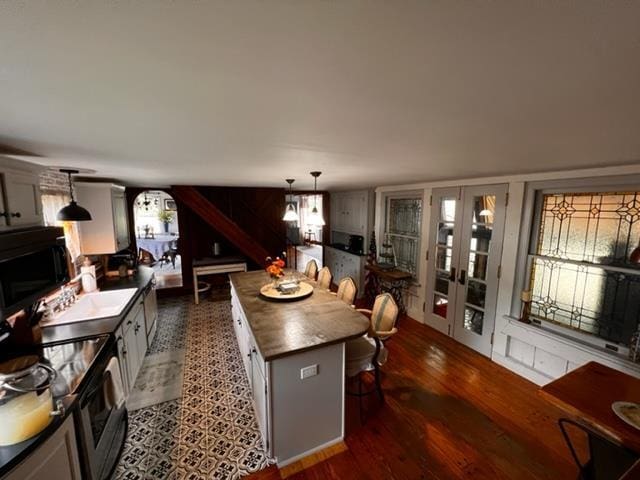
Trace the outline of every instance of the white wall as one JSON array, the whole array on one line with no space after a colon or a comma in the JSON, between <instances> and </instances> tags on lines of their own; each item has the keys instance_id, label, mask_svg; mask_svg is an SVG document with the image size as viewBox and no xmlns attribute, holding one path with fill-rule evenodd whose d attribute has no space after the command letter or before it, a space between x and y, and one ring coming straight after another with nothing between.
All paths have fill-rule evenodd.
<instances>
[{"instance_id":1,"label":"white wall","mask_svg":"<svg viewBox=\"0 0 640 480\"><path fill-rule=\"evenodd\" d=\"M567 179L587 179L597 177L640 174L640 164L625 166L541 173L525 175L492 177L378 187L376 191L376 235L379 240L384 230L384 197L392 192L423 191L423 213L420 261L419 283L407 291L408 314L413 318L424 323L423 305L426 299L426 253L429 235L429 199L434 188L505 183L509 185L509 203L507 208L502 259L502 272L498 292L492 360L504 366L538 384L543 384L589 361L596 361L627 372L640 378L640 365L635 365L613 354L548 331L536 326L526 325L509 318L516 275L516 271L526 182Z\"/></svg>"}]
</instances>

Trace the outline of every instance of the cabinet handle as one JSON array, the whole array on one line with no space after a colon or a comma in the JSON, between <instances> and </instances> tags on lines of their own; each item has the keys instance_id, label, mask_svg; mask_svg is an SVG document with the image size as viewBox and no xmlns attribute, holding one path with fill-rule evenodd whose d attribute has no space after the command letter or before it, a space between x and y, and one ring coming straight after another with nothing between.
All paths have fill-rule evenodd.
<instances>
[{"instance_id":1,"label":"cabinet handle","mask_svg":"<svg viewBox=\"0 0 640 480\"><path fill-rule=\"evenodd\" d=\"M21 217L21 213L19 212L14 212L9 215L13 218L19 218Z\"/></svg>"},{"instance_id":2,"label":"cabinet handle","mask_svg":"<svg viewBox=\"0 0 640 480\"><path fill-rule=\"evenodd\" d=\"M7 212L0 212L0 217L9 218L9 213Z\"/></svg>"},{"instance_id":3,"label":"cabinet handle","mask_svg":"<svg viewBox=\"0 0 640 480\"><path fill-rule=\"evenodd\" d=\"M455 282L456 280L456 268L454 267L452 267L450 272L449 281L451 282Z\"/></svg>"},{"instance_id":4,"label":"cabinet handle","mask_svg":"<svg viewBox=\"0 0 640 480\"><path fill-rule=\"evenodd\" d=\"M465 270L461 270L460 273L458 280L458 282L462 285L464 285L466 281L466 272Z\"/></svg>"}]
</instances>

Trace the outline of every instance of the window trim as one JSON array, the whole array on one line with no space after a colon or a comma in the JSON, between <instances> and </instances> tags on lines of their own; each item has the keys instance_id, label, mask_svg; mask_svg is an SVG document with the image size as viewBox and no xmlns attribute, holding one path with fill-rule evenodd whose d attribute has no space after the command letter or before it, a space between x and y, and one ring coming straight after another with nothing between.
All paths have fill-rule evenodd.
<instances>
[{"instance_id":1,"label":"window trim","mask_svg":"<svg viewBox=\"0 0 640 480\"><path fill-rule=\"evenodd\" d=\"M418 227L418 237L406 235L395 235L410 238L417 238L416 259L416 270L411 280L412 283L419 284L419 280L421 272L421 251L423 238L423 225L425 213L425 196L423 190L409 190L398 192L385 192L383 196L383 209L384 221L382 231L382 237L377 241L381 244L388 232L389 220L389 204L391 200L400 199L419 199L422 203L420 221ZM377 250L380 251L380 245Z\"/></svg>"},{"instance_id":2,"label":"window trim","mask_svg":"<svg viewBox=\"0 0 640 480\"><path fill-rule=\"evenodd\" d=\"M632 191L637 191L640 183L640 175L630 175L628 176L614 176L577 178L562 180L554 180L531 182L525 183L525 188L518 244L514 286L511 303L510 316L519 320L522 306L520 295L523 290L528 290L530 286L530 271L529 258L531 245L536 238L541 219L541 211L538 207L543 194L558 193L579 193L615 191L625 191L632 187ZM539 326L560 335L607 351L613 354L628 356L628 348L624 346L578 330L545 320L540 320ZM618 351L610 350L613 345Z\"/></svg>"}]
</instances>

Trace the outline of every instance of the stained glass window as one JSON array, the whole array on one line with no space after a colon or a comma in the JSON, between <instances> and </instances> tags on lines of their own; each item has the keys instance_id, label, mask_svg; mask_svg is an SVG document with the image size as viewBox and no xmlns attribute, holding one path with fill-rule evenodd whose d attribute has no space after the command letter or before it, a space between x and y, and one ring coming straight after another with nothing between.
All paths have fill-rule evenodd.
<instances>
[{"instance_id":1,"label":"stained glass window","mask_svg":"<svg viewBox=\"0 0 640 480\"><path fill-rule=\"evenodd\" d=\"M421 226L422 210L422 198L389 198L387 204L387 224L386 235L393 247L396 262L398 268L417 276Z\"/></svg>"},{"instance_id":2,"label":"stained glass window","mask_svg":"<svg viewBox=\"0 0 640 480\"><path fill-rule=\"evenodd\" d=\"M533 316L594 335L608 341L626 345L637 327L640 316L640 269L628 259L637 246L640 239L640 192L609 192L605 193L564 193L542 194L539 203L539 227L529 255L531 270L532 312Z\"/></svg>"}]
</instances>

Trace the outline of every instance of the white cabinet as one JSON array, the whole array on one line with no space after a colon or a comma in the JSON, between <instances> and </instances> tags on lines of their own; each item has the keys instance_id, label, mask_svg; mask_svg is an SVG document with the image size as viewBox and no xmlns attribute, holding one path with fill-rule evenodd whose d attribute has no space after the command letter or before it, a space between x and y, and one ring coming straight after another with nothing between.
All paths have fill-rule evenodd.
<instances>
[{"instance_id":1,"label":"white cabinet","mask_svg":"<svg viewBox=\"0 0 640 480\"><path fill-rule=\"evenodd\" d=\"M370 192L366 191L357 191L355 192L340 192L332 194L331 201L331 230L349 234L366 236L369 226L369 214Z\"/></svg>"},{"instance_id":2,"label":"white cabinet","mask_svg":"<svg viewBox=\"0 0 640 480\"><path fill-rule=\"evenodd\" d=\"M337 285L342 278L349 276L354 280L358 289L358 299L364 295L364 283L365 271L364 266L366 262L366 257L357 255L327 246L325 246L325 251L324 256L325 260L325 264L330 270L333 276L333 283Z\"/></svg>"},{"instance_id":3,"label":"white cabinet","mask_svg":"<svg viewBox=\"0 0 640 480\"><path fill-rule=\"evenodd\" d=\"M48 480L52 479L81 480L81 474L73 418L71 414L54 433L32 453L5 476L1 480Z\"/></svg>"},{"instance_id":4,"label":"white cabinet","mask_svg":"<svg viewBox=\"0 0 640 480\"><path fill-rule=\"evenodd\" d=\"M144 310L141 296L136 302L132 309L123 321L118 331L117 336L118 353L121 366L121 372L127 396L133 388L136 379L143 362L147 349L147 342L145 324Z\"/></svg>"},{"instance_id":5,"label":"white cabinet","mask_svg":"<svg viewBox=\"0 0 640 480\"><path fill-rule=\"evenodd\" d=\"M152 284L144 295L144 312L147 341L147 347L150 347L154 339L157 328L158 309L157 302L157 294L155 286L155 279L153 286Z\"/></svg>"},{"instance_id":6,"label":"white cabinet","mask_svg":"<svg viewBox=\"0 0 640 480\"><path fill-rule=\"evenodd\" d=\"M90 212L92 216L92 221L78 223L82 253L86 255L94 255L115 253L126 248L130 245L126 200L123 187L107 183L92 183L76 182L75 187L77 200L79 204Z\"/></svg>"},{"instance_id":7,"label":"white cabinet","mask_svg":"<svg viewBox=\"0 0 640 480\"><path fill-rule=\"evenodd\" d=\"M42 207L39 184L39 176L34 173L5 172L0 174L1 179L0 184L0 214L2 218L0 225L7 225L13 227L37 226L43 223Z\"/></svg>"},{"instance_id":8,"label":"white cabinet","mask_svg":"<svg viewBox=\"0 0 640 480\"><path fill-rule=\"evenodd\" d=\"M240 306L236 293L232 286L232 296L231 303L233 323L237 341L243 363L251 388L255 412L264 443L269 450L268 438L269 439L267 418L268 418L267 374L267 366L255 345L255 343L245 316Z\"/></svg>"}]
</instances>

